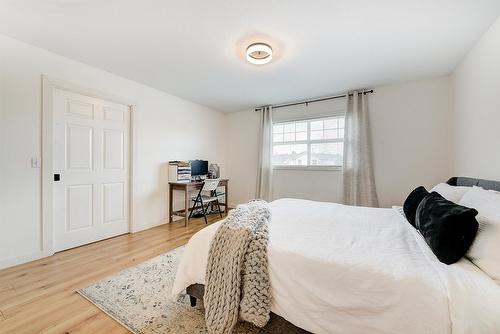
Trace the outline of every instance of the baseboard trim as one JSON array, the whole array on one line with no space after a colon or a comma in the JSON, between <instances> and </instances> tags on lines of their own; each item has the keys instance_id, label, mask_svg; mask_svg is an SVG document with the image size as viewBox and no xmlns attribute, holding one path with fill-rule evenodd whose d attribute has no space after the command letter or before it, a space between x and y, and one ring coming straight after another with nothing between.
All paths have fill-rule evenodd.
<instances>
[{"instance_id":1,"label":"baseboard trim","mask_svg":"<svg viewBox=\"0 0 500 334\"><path fill-rule=\"evenodd\" d=\"M53 255L53 253L46 252L42 251L34 253L25 255L17 257L9 258L1 260L0 261L0 270L12 267L30 262L44 258Z\"/></svg>"},{"instance_id":2,"label":"baseboard trim","mask_svg":"<svg viewBox=\"0 0 500 334\"><path fill-rule=\"evenodd\" d=\"M160 221L161 222L154 223L150 225L134 226L134 227L131 232L131 233L135 233L139 232L152 228L162 225L166 224L168 223L168 219L166 218Z\"/></svg>"}]
</instances>

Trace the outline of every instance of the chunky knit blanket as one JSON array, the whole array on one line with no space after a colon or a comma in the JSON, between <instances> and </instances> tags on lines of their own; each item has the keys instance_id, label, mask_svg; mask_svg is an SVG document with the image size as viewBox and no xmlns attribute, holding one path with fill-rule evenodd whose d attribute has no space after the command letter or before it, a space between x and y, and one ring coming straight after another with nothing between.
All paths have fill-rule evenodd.
<instances>
[{"instance_id":1,"label":"chunky knit blanket","mask_svg":"<svg viewBox=\"0 0 500 334\"><path fill-rule=\"evenodd\" d=\"M223 221L215 234L210 246L205 282L204 304L207 327L210 334L230 334L239 319L250 322L259 327L263 327L269 321L271 297L267 257L267 246L269 237L268 224L270 213L266 201L255 200L239 206L230 212L227 218Z\"/></svg>"}]
</instances>

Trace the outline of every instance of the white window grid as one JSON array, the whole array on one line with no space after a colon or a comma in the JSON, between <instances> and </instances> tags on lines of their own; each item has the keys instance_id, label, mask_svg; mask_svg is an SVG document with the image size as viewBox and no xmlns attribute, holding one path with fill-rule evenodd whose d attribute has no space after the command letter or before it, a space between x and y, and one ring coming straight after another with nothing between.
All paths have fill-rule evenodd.
<instances>
[{"instance_id":1,"label":"white window grid","mask_svg":"<svg viewBox=\"0 0 500 334\"><path fill-rule=\"evenodd\" d=\"M296 145L303 144L307 145L307 165L272 165L281 168L322 167L334 167L338 168L343 166L341 165L321 165L311 164L311 145L317 143L344 143L344 134L345 128L339 126L340 119L345 124L345 114L327 117L306 119L302 119L291 121L285 121L273 123L272 145L274 149L275 146ZM284 126L288 124L305 123L307 124L306 134L307 138L306 140L298 140L288 141L282 140L284 141L274 142L274 125L282 125ZM329 120L333 120L338 119L336 128L326 128L323 125L323 139L311 139L311 123L317 121L323 121ZM337 130L339 134L342 129L342 138L338 135L337 138L328 139L324 139L326 130ZM296 135L297 131L294 131L293 134ZM283 137L285 133L283 130ZM312 131L318 131L317 129ZM298 132L304 132L303 130Z\"/></svg>"}]
</instances>

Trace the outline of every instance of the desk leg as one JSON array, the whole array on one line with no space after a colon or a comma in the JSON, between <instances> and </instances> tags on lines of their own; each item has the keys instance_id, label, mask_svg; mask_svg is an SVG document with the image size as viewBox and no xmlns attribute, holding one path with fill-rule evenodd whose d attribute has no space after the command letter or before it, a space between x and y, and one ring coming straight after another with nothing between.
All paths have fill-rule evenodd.
<instances>
[{"instance_id":1,"label":"desk leg","mask_svg":"<svg viewBox=\"0 0 500 334\"><path fill-rule=\"evenodd\" d=\"M185 213L184 217L185 223L185 227L189 226L188 225L189 209L189 197L188 199L189 192L186 188L185 190Z\"/></svg>"},{"instance_id":2,"label":"desk leg","mask_svg":"<svg viewBox=\"0 0 500 334\"><path fill-rule=\"evenodd\" d=\"M169 222L172 222L173 202L173 189L172 185L169 185Z\"/></svg>"}]
</instances>

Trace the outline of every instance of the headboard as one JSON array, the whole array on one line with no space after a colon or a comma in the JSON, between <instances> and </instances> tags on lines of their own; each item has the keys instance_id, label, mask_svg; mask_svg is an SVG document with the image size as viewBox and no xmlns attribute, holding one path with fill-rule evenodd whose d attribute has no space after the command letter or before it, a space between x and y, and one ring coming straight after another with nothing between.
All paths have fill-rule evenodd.
<instances>
[{"instance_id":1,"label":"headboard","mask_svg":"<svg viewBox=\"0 0 500 334\"><path fill-rule=\"evenodd\" d=\"M447 182L447 184L455 186L479 186L487 190L491 190L500 191L500 181L496 181L480 179L475 178L463 177L451 177Z\"/></svg>"}]
</instances>

